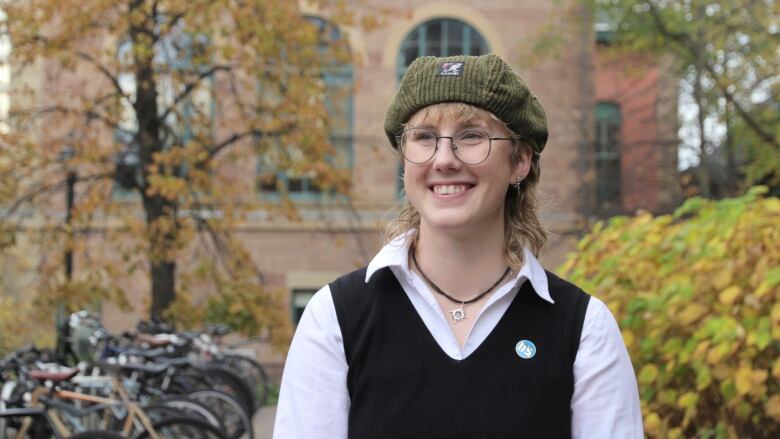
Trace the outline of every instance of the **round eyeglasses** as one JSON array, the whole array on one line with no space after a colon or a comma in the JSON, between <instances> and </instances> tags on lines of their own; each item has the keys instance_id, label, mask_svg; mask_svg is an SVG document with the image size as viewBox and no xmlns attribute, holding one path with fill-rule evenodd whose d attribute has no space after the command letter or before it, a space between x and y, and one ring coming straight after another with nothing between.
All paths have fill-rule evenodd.
<instances>
[{"instance_id":1,"label":"round eyeglasses","mask_svg":"<svg viewBox=\"0 0 780 439\"><path fill-rule=\"evenodd\" d=\"M456 158L463 163L469 165L474 165L484 162L488 157L492 148L492 141L497 140L515 141L513 138L490 137L488 133L475 129L462 130L450 136L439 136L431 130L420 128L411 128L404 131L398 138L401 151L405 159L416 164L424 164L433 158L437 152L439 139L445 138L450 139L453 152Z\"/></svg>"}]
</instances>

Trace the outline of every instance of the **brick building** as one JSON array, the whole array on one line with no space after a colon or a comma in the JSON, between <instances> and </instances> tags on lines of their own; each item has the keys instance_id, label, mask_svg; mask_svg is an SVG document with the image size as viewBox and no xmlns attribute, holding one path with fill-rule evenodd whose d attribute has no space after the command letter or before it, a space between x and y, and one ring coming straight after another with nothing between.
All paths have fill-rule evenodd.
<instances>
[{"instance_id":1,"label":"brick building","mask_svg":"<svg viewBox=\"0 0 780 439\"><path fill-rule=\"evenodd\" d=\"M288 291L290 308L285 310L296 320L312 293L340 274L366 264L382 244L380 229L387 214L399 201L399 160L384 137L383 120L387 104L408 64L417 56L496 53L509 62L526 80L542 102L548 114L550 138L541 160L541 183L542 221L550 231L548 247L540 259L550 269L559 264L593 218L640 209L665 212L677 203L676 83L667 65L643 58L617 59L607 54L608 45L599 44L589 16L583 16L577 2L563 2L574 6L565 7L556 2L525 0L492 0L480 2L407 0L399 2L384 0L374 2L397 8L385 25L371 31L356 29L332 29L336 38L346 38L357 61L325 79L335 88L354 90L339 98L343 109L333 135L339 149L338 164L351 168L355 188L349 200L321 193L306 176L277 174L259 159L245 168L259 196L273 200L281 183L299 207L301 221L288 221L258 211L236 232L269 282ZM553 25L565 42L554 55L529 61L528 48ZM105 307L105 322L112 331L130 327L142 312L127 314ZM149 280L139 273L132 281L133 303L144 304ZM326 27L328 14L311 13L314 20ZM280 367L281 359L268 353L266 362Z\"/></svg>"}]
</instances>

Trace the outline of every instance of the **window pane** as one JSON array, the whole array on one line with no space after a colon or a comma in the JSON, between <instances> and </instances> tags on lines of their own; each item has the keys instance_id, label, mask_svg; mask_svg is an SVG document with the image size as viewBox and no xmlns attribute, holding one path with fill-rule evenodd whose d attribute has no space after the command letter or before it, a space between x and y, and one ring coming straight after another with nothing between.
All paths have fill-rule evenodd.
<instances>
[{"instance_id":1,"label":"window pane","mask_svg":"<svg viewBox=\"0 0 780 439\"><path fill-rule=\"evenodd\" d=\"M258 185L260 191L277 191L277 178L275 173L267 172L260 175L258 179Z\"/></svg>"},{"instance_id":2,"label":"window pane","mask_svg":"<svg viewBox=\"0 0 780 439\"><path fill-rule=\"evenodd\" d=\"M470 33L470 46L469 55L480 55L488 53L487 45L483 38L476 32L472 30Z\"/></svg>"},{"instance_id":3,"label":"window pane","mask_svg":"<svg viewBox=\"0 0 780 439\"><path fill-rule=\"evenodd\" d=\"M313 296L317 290L311 289L294 289L292 292L292 319L295 326L299 322L305 308L310 300Z\"/></svg>"},{"instance_id":4,"label":"window pane","mask_svg":"<svg viewBox=\"0 0 780 439\"><path fill-rule=\"evenodd\" d=\"M426 49L424 55L437 56L442 56L442 46L443 42L442 29L442 20L438 20L428 24L425 30L426 34Z\"/></svg>"},{"instance_id":5,"label":"window pane","mask_svg":"<svg viewBox=\"0 0 780 439\"><path fill-rule=\"evenodd\" d=\"M463 24L453 20L447 20L447 55L452 55L465 54L464 49L464 37L465 33Z\"/></svg>"},{"instance_id":6,"label":"window pane","mask_svg":"<svg viewBox=\"0 0 780 439\"><path fill-rule=\"evenodd\" d=\"M402 45L402 51L401 58L399 61L402 65L407 66L415 59L419 56L419 52L420 48L418 43L420 31L418 28L409 35L406 39Z\"/></svg>"},{"instance_id":7,"label":"window pane","mask_svg":"<svg viewBox=\"0 0 780 439\"><path fill-rule=\"evenodd\" d=\"M613 213L620 210L621 165L620 152L621 110L617 105L605 102L596 104L595 115L596 143L594 147L597 181L596 188L599 207L604 213Z\"/></svg>"},{"instance_id":8,"label":"window pane","mask_svg":"<svg viewBox=\"0 0 780 439\"><path fill-rule=\"evenodd\" d=\"M288 177L288 192L304 192L304 179L297 177Z\"/></svg>"}]
</instances>

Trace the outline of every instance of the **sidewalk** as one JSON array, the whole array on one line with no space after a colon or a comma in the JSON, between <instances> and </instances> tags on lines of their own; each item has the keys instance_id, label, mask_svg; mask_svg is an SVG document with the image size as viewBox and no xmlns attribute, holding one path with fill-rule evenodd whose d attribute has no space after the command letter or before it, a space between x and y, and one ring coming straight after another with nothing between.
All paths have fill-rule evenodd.
<instances>
[{"instance_id":1,"label":"sidewalk","mask_svg":"<svg viewBox=\"0 0 780 439\"><path fill-rule=\"evenodd\" d=\"M276 406L265 406L256 413L253 418L254 435L255 439L271 439L273 430L273 425L276 412Z\"/></svg>"}]
</instances>

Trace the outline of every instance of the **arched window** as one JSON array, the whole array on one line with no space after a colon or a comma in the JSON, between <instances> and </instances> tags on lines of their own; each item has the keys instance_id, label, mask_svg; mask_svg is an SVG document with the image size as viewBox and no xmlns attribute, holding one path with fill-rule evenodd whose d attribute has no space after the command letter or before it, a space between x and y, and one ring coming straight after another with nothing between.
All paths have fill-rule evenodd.
<instances>
[{"instance_id":1,"label":"arched window","mask_svg":"<svg viewBox=\"0 0 780 439\"><path fill-rule=\"evenodd\" d=\"M418 26L405 38L398 56L398 77L401 78L412 61L417 58L423 56L481 55L490 52L487 44L482 36L471 26L459 20L453 19L434 19L426 22Z\"/></svg>"},{"instance_id":2,"label":"arched window","mask_svg":"<svg viewBox=\"0 0 780 439\"><path fill-rule=\"evenodd\" d=\"M596 192L599 209L605 212L619 211L621 207L620 192L621 184L620 137L622 118L620 106L607 102L598 102L595 108L596 138L595 148L596 184Z\"/></svg>"},{"instance_id":3,"label":"arched window","mask_svg":"<svg viewBox=\"0 0 780 439\"><path fill-rule=\"evenodd\" d=\"M411 31L402 43L397 62L397 74L399 81L411 63L417 58L423 56L483 55L489 52L489 48L484 38L474 28L462 21L455 19L433 19L418 26ZM403 187L402 169L399 165L397 193L400 198Z\"/></svg>"},{"instance_id":4,"label":"arched window","mask_svg":"<svg viewBox=\"0 0 780 439\"><path fill-rule=\"evenodd\" d=\"M325 106L328 112L329 139L335 150L335 155L329 159L336 169L347 169L352 167L352 149L354 101L353 90L353 68L351 64L334 61L323 70L322 77L325 87ZM272 195L281 190L286 192L291 199L300 201L320 199L323 194L310 175L288 171L283 173L276 169L273 157L260 157L258 164L258 187L261 192ZM338 27L320 17L310 16L308 20L317 27L320 37L320 46L323 53L326 51L327 45L337 43L344 44L344 37Z\"/></svg>"}]
</instances>

